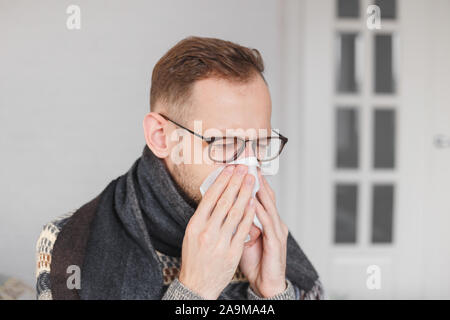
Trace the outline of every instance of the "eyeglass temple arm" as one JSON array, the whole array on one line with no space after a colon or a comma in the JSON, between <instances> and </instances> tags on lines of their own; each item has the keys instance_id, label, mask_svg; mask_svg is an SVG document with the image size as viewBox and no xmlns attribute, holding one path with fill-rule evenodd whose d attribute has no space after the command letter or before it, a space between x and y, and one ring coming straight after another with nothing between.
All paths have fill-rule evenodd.
<instances>
[{"instance_id":1,"label":"eyeglass temple arm","mask_svg":"<svg viewBox=\"0 0 450 320\"><path fill-rule=\"evenodd\" d=\"M284 136L280 133L276 131L273 129L271 130L276 133L284 142L285 143L289 142L288 141L288 138Z\"/></svg>"},{"instance_id":2,"label":"eyeglass temple arm","mask_svg":"<svg viewBox=\"0 0 450 320\"><path fill-rule=\"evenodd\" d=\"M172 120L166 116L162 114L159 114L165 119L173 123L179 127L180 127L186 130L192 134L204 140L209 143L213 141L215 139L213 138L205 137L191 130Z\"/></svg>"}]
</instances>

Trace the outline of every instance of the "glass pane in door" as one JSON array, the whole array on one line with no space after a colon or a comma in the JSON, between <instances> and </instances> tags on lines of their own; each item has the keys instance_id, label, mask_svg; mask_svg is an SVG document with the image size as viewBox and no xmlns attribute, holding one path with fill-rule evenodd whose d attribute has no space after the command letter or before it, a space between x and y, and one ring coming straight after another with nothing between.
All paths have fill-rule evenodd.
<instances>
[{"instance_id":1,"label":"glass pane in door","mask_svg":"<svg viewBox=\"0 0 450 320\"><path fill-rule=\"evenodd\" d=\"M336 88L339 93L358 93L357 72L357 52L356 47L358 35L357 33L339 33L337 37L337 50L338 54L337 59L337 67Z\"/></svg>"},{"instance_id":2,"label":"glass pane in door","mask_svg":"<svg viewBox=\"0 0 450 320\"><path fill-rule=\"evenodd\" d=\"M379 34L375 35L374 52L375 56L374 57L375 89L374 87L376 93L381 93L385 94L394 93L396 88L395 89L394 69L393 36L390 34Z\"/></svg>"},{"instance_id":3,"label":"glass pane in door","mask_svg":"<svg viewBox=\"0 0 450 320\"><path fill-rule=\"evenodd\" d=\"M359 16L359 0L338 0L337 3L337 14L338 18L358 18Z\"/></svg>"},{"instance_id":4,"label":"glass pane in door","mask_svg":"<svg viewBox=\"0 0 450 320\"><path fill-rule=\"evenodd\" d=\"M372 192L372 243L391 243L393 239L393 216L394 194L394 186L389 184L383 185L374 185Z\"/></svg>"},{"instance_id":5,"label":"glass pane in door","mask_svg":"<svg viewBox=\"0 0 450 320\"><path fill-rule=\"evenodd\" d=\"M356 243L357 210L357 204L358 190L356 184L337 184L335 187L335 221L334 226L335 234L334 239L335 243Z\"/></svg>"},{"instance_id":6,"label":"glass pane in door","mask_svg":"<svg viewBox=\"0 0 450 320\"><path fill-rule=\"evenodd\" d=\"M358 168L358 143L359 139L358 128L358 111L354 108L338 108L336 112L336 123L335 142L336 152L335 150L336 164L337 168Z\"/></svg>"}]
</instances>

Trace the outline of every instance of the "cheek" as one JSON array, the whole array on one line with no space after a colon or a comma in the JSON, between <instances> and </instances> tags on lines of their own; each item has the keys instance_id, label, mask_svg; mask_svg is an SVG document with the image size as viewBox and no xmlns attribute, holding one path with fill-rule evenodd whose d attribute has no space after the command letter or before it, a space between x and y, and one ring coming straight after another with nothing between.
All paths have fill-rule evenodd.
<instances>
[{"instance_id":1,"label":"cheek","mask_svg":"<svg viewBox=\"0 0 450 320\"><path fill-rule=\"evenodd\" d=\"M205 164L194 164L192 165L185 165L184 167L184 171L190 180L189 182L199 188L201 184L208 176L210 174L216 169L216 166L213 166Z\"/></svg>"},{"instance_id":2,"label":"cheek","mask_svg":"<svg viewBox=\"0 0 450 320\"><path fill-rule=\"evenodd\" d=\"M212 165L204 164L200 165L198 165L197 172L199 178L202 183L214 170L215 170L221 166L213 164Z\"/></svg>"}]
</instances>

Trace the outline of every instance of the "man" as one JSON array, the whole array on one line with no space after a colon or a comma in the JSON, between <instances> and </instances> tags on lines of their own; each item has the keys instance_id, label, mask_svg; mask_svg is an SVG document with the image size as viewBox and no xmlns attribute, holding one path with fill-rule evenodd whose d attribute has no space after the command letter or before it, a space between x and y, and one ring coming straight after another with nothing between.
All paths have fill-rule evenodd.
<instances>
[{"instance_id":1,"label":"man","mask_svg":"<svg viewBox=\"0 0 450 320\"><path fill-rule=\"evenodd\" d=\"M248 164L229 164L252 156L260 162L272 160L279 156L287 139L271 130L271 98L263 75L264 65L259 52L230 42L211 38L190 37L179 42L160 59L153 70L150 98L150 110L143 122L146 144L142 155L127 173L114 180L95 198L74 212L46 225L37 244L38 255L37 286L38 298L43 299L319 299L324 295L317 273L283 223L276 208L275 195L258 168L258 177L248 173ZM203 196L200 191L203 181L220 167L220 173ZM259 219L262 229L253 224L255 215ZM259 180L259 189L255 196L251 193Z\"/></svg>"}]
</instances>

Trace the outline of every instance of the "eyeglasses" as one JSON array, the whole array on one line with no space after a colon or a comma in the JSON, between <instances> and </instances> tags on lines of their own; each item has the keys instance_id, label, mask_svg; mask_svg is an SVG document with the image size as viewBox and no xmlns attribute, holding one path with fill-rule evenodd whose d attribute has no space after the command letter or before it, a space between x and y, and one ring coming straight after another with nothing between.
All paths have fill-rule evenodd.
<instances>
[{"instance_id":1,"label":"eyeglasses","mask_svg":"<svg viewBox=\"0 0 450 320\"><path fill-rule=\"evenodd\" d=\"M193 131L170 119L166 115L159 114L165 119L195 135L208 143L208 155L211 160L215 162L226 163L237 160L245 149L248 142L251 142L252 149L258 161L264 162L273 160L279 156L288 140L288 138L272 130L278 136L262 137L251 140L238 137L228 137L224 136L220 137L205 137Z\"/></svg>"}]
</instances>

